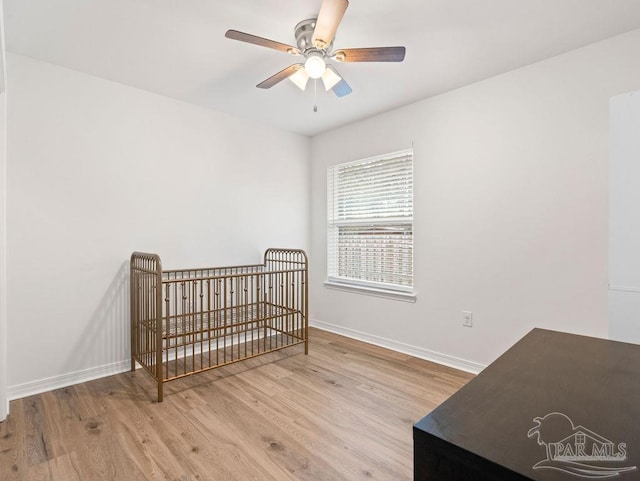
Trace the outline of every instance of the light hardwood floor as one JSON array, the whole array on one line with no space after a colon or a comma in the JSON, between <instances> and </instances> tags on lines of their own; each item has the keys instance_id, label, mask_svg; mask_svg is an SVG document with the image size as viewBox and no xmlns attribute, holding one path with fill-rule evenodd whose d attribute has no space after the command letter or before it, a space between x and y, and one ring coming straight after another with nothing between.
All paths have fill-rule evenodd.
<instances>
[{"instance_id":1,"label":"light hardwood floor","mask_svg":"<svg viewBox=\"0 0 640 481\"><path fill-rule=\"evenodd\" d=\"M270 481L376 480L401 481L412 479L412 425L471 379L473 375L311 328L309 356L305 356L301 346L166 384L164 403L154 403L155 385L145 372L124 373L11 402L9 419L0 425L0 481L24 480L85 481L91 480Z\"/></svg>"}]
</instances>

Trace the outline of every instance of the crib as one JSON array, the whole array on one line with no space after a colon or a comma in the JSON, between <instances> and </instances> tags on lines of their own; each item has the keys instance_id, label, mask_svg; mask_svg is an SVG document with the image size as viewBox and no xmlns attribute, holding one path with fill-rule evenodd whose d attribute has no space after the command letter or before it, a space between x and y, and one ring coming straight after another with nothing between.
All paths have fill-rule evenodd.
<instances>
[{"instance_id":1,"label":"crib","mask_svg":"<svg viewBox=\"0 0 640 481\"><path fill-rule=\"evenodd\" d=\"M131 371L135 370L137 362L157 381L157 401L163 402L163 383L300 344L304 344L304 353L308 354L308 259L304 250L270 248L265 251L263 264L174 270L163 270L158 254L135 252L131 255L130 268L131 345Z\"/></svg>"}]
</instances>

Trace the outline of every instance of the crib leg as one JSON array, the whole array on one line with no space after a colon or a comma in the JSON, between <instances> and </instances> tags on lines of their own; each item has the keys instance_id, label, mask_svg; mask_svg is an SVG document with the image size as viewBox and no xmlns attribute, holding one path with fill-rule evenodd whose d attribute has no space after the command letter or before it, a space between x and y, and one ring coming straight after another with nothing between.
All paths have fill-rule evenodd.
<instances>
[{"instance_id":1,"label":"crib leg","mask_svg":"<svg viewBox=\"0 0 640 481\"><path fill-rule=\"evenodd\" d=\"M158 381L157 396L158 403L162 402L163 400L163 383L162 381Z\"/></svg>"}]
</instances>

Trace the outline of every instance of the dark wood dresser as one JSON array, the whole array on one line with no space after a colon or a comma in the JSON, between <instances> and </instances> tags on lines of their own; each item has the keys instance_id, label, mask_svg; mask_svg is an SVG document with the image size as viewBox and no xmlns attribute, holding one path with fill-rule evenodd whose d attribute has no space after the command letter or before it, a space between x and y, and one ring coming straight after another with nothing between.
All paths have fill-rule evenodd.
<instances>
[{"instance_id":1,"label":"dark wood dresser","mask_svg":"<svg viewBox=\"0 0 640 481\"><path fill-rule=\"evenodd\" d=\"M539 329L534 329L470 382L414 426L414 481L508 481L512 480L577 481L584 479L605 479L619 481L640 480L640 346L636 345Z\"/></svg>"}]
</instances>

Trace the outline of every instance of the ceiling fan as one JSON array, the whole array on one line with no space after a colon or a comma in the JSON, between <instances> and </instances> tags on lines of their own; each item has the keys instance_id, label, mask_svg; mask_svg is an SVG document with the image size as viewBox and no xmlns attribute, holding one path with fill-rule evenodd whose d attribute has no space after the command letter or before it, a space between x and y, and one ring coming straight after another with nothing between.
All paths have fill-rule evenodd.
<instances>
[{"instance_id":1,"label":"ceiling fan","mask_svg":"<svg viewBox=\"0 0 640 481\"><path fill-rule=\"evenodd\" d=\"M331 89L339 98L351 93L352 89L328 60L334 60L340 62L402 62L405 56L405 46L387 47L360 48L333 50L333 40L338 27L349 4L348 0L323 0L318 16L299 22L294 29L297 47L289 45L235 30L228 30L225 35L228 38L278 50L292 55L304 57L304 61L289 66L258 84L258 88L269 89L287 77L304 92L309 79L321 79L327 91Z\"/></svg>"}]
</instances>

